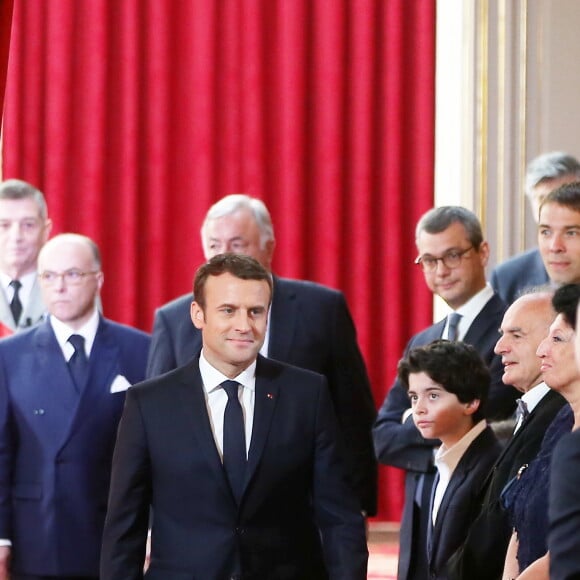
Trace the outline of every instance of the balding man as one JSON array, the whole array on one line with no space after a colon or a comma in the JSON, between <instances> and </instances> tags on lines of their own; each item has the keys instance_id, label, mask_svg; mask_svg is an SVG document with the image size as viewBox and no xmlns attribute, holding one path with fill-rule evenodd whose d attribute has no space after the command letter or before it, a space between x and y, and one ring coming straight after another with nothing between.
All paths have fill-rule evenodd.
<instances>
[{"instance_id":1,"label":"balding man","mask_svg":"<svg viewBox=\"0 0 580 580\"><path fill-rule=\"evenodd\" d=\"M147 334L102 318L95 305L104 277L98 248L91 239L76 234L62 234L43 245L38 260L38 272L43 300L49 312L48 319L30 330L0 341L0 565L0 579L21 580L98 578L99 557L109 485L112 454L127 387L144 378L149 339Z\"/></svg>"},{"instance_id":2,"label":"balding man","mask_svg":"<svg viewBox=\"0 0 580 580\"><path fill-rule=\"evenodd\" d=\"M552 292L548 290L540 290L521 296L506 311L500 329L501 335L494 350L501 356L504 369L503 382L514 387L521 393L522 408L526 409L526 418L521 414L515 425L515 430L497 461L482 489L482 509L470 530L464 545L448 563L448 578L456 580L467 578L471 580L493 580L502 578L505 555L511 535L511 528L508 515L500 506L500 494L507 483L515 476L522 465L530 463L538 453L546 430L565 402L563 397L551 389L543 382L540 369L541 360L536 354L539 344L548 334L550 326L556 315L552 306Z\"/></svg>"}]
</instances>

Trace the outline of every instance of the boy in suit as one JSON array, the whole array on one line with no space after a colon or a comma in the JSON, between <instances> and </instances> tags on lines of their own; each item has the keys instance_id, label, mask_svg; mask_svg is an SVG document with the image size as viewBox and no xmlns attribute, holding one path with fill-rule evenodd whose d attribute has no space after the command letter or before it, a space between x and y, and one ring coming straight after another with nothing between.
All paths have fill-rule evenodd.
<instances>
[{"instance_id":1,"label":"boy in suit","mask_svg":"<svg viewBox=\"0 0 580 580\"><path fill-rule=\"evenodd\" d=\"M486 423L483 412L488 395L491 374L476 350L465 343L439 340L429 345L412 349L398 365L398 376L408 393L413 413L413 420L423 437L442 441L434 457L437 470L430 505L430 523L427 542L427 558L430 578L446 578L445 566L449 558L460 546L476 513L479 487L499 455L501 447L491 429Z\"/></svg>"}]
</instances>

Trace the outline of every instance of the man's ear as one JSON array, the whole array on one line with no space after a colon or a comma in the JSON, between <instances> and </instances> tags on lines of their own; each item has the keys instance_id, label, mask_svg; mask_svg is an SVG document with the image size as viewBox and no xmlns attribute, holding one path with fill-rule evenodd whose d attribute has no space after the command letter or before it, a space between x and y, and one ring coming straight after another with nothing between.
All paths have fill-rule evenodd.
<instances>
[{"instance_id":1,"label":"man's ear","mask_svg":"<svg viewBox=\"0 0 580 580\"><path fill-rule=\"evenodd\" d=\"M197 302L193 301L190 308L190 314L192 322L197 329L202 329L204 321L204 315L203 311Z\"/></svg>"},{"instance_id":2,"label":"man's ear","mask_svg":"<svg viewBox=\"0 0 580 580\"><path fill-rule=\"evenodd\" d=\"M481 402L479 399L475 399L467 403L465 403L466 415L471 415L473 414L479 409Z\"/></svg>"}]
</instances>

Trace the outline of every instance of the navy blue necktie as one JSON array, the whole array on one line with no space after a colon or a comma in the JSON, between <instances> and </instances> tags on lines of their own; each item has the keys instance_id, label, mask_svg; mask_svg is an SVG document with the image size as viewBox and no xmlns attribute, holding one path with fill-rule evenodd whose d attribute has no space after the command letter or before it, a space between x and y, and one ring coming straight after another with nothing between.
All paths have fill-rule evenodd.
<instances>
[{"instance_id":1,"label":"navy blue necktie","mask_svg":"<svg viewBox=\"0 0 580 580\"><path fill-rule=\"evenodd\" d=\"M88 362L85 351L85 338L79 335L74 334L69 337L68 341L71 343L75 350L72 357L69 360L68 365L76 388L78 392L82 391L86 383L88 376Z\"/></svg>"},{"instance_id":2,"label":"navy blue necktie","mask_svg":"<svg viewBox=\"0 0 580 580\"><path fill-rule=\"evenodd\" d=\"M14 292L10 307L16 327L17 327L22 313L23 307L19 296L19 292L22 284L19 280L13 279L9 285L13 288Z\"/></svg>"},{"instance_id":3,"label":"navy blue necktie","mask_svg":"<svg viewBox=\"0 0 580 580\"><path fill-rule=\"evenodd\" d=\"M228 400L224 414L223 437L223 464L232 490L238 504L244 487L246 464L247 460L246 455L245 432L243 413L241 405L238 397L238 390L239 382L227 380L221 384L228 396Z\"/></svg>"}]
</instances>

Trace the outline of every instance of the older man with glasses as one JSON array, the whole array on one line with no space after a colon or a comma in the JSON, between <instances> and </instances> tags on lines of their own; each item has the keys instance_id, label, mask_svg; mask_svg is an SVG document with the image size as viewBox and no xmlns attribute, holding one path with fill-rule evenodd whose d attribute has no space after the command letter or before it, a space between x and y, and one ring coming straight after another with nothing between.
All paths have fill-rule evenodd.
<instances>
[{"instance_id":1,"label":"older man with glasses","mask_svg":"<svg viewBox=\"0 0 580 580\"><path fill-rule=\"evenodd\" d=\"M98 312L96 301L104 280L99 250L93 240L77 234L60 234L44 244L38 258L38 275L43 301L49 313L48 319L29 330L0 341L0 579L23 580L67 579L98 579L99 559L109 486L112 454L127 387L144 379L150 338L146 333L105 319Z\"/></svg>"},{"instance_id":2,"label":"older man with glasses","mask_svg":"<svg viewBox=\"0 0 580 580\"><path fill-rule=\"evenodd\" d=\"M489 247L483 236L479 220L470 210L456 206L446 206L430 210L419 220L416 230L416 243L419 254L414 263L422 268L428 288L443 299L452 310L447 317L416 335L409 342L403 356L413 347L424 345L438 339L461 340L473 345L490 368L492 378L489 399L485 412L488 419L505 419L512 415L516 407L517 390L504 385L501 379L503 370L500 357L493 352L499 336L498 332L506 306L486 282L485 269L489 256ZM400 530L399 580L422 580L429 577L427 565L427 536L430 499L435 470L433 461L435 448L439 446L439 441L424 439L413 423L409 399L401 382L395 380L379 412L373 431L375 449L379 462L406 470L405 503Z\"/></svg>"}]
</instances>

